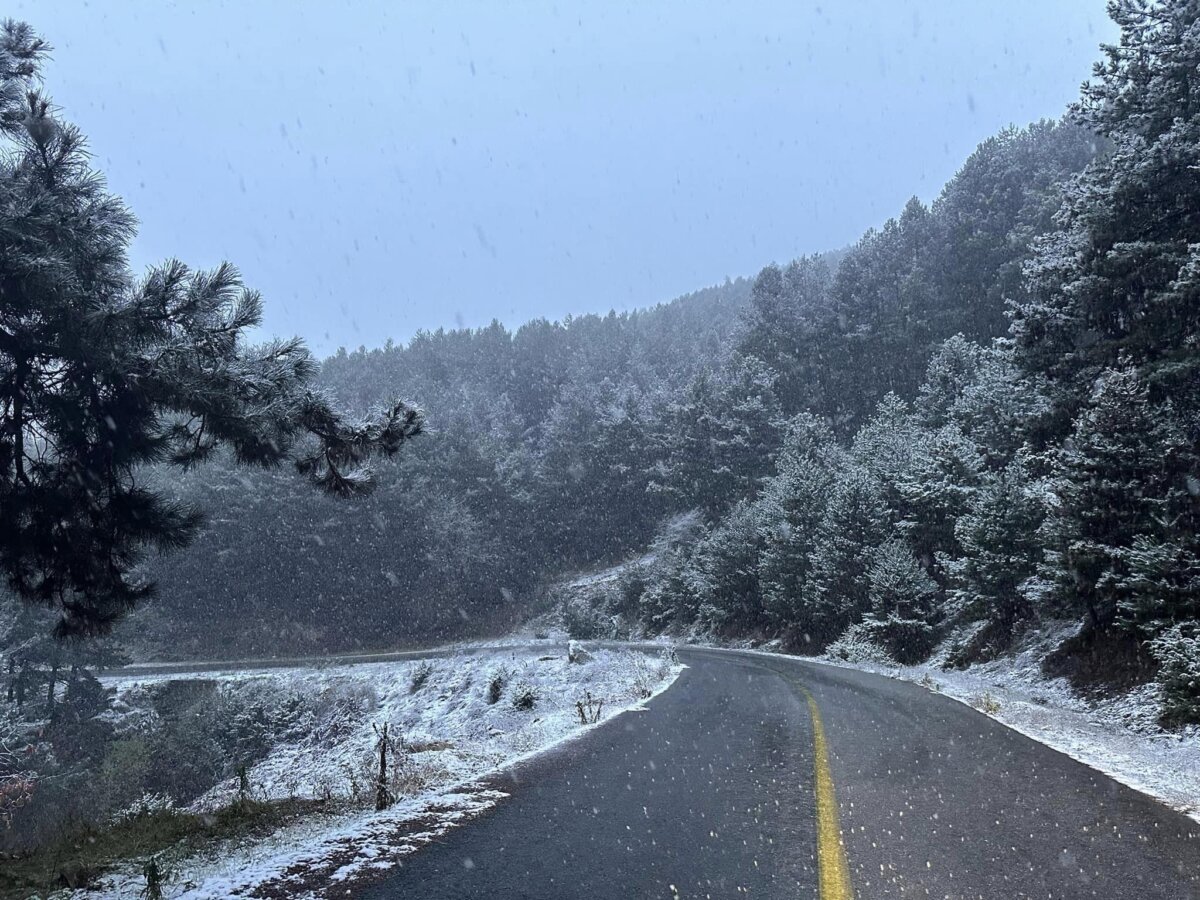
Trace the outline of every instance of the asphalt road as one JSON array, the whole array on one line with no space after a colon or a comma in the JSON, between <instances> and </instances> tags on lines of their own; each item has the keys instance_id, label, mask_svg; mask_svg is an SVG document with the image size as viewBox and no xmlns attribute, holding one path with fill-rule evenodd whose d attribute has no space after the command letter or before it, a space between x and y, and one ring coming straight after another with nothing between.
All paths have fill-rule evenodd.
<instances>
[{"instance_id":1,"label":"asphalt road","mask_svg":"<svg viewBox=\"0 0 1200 900\"><path fill-rule=\"evenodd\" d=\"M406 858L402 866L372 885L355 889L354 897L429 900L479 898L682 898L784 897L841 900L851 894L830 875L844 857L853 898L870 898L1182 900L1200 897L1200 824L970 709L912 684L803 661L687 648L679 654L688 667L673 686L648 705L493 779L510 797L484 815ZM823 761L836 798L818 815ZM824 727L815 729L808 697L812 698Z\"/></svg>"}]
</instances>

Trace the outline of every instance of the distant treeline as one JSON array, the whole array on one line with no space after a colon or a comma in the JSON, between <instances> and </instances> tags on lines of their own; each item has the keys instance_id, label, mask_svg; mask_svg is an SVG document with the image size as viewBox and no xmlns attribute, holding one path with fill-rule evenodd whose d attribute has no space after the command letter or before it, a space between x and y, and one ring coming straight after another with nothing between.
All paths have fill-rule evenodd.
<instances>
[{"instance_id":1,"label":"distant treeline","mask_svg":"<svg viewBox=\"0 0 1200 900\"><path fill-rule=\"evenodd\" d=\"M429 433L411 444L371 498L344 503L313 495L285 471L263 473L214 463L162 485L209 511L209 526L192 548L154 563L161 599L138 616L165 636L163 651L189 653L221 648L257 652L380 645L466 635L518 616L537 588L563 573L615 561L653 541L661 522L696 507L713 526L740 501L753 499L770 475L795 415L816 415L845 444L889 392L913 397L930 357L945 339L960 333L984 340L1005 332L1005 300L1019 285L1032 240L1048 228L1063 177L1083 169L1096 150L1092 133L1073 125L1043 123L1002 134L980 146L930 209L913 199L899 216L833 260L813 256L643 311L528 323L513 332L501 326L419 334L407 344L338 354L324 362L320 380L341 402L365 409L380 393L399 393L423 406Z\"/></svg>"},{"instance_id":2,"label":"distant treeline","mask_svg":"<svg viewBox=\"0 0 1200 900\"><path fill-rule=\"evenodd\" d=\"M930 206L912 199L900 214L836 257L810 256L643 312L420 334L406 345L338 354L323 365L322 381L341 401L359 405L382 393L402 393L424 406L431 426L361 510L309 495L283 477L210 468L177 485L184 494L218 493L210 528L193 548L155 566L163 594L152 619L171 652L334 648L426 641L479 632L519 617L540 587L556 576L643 551L672 516L696 509L703 525L695 540L670 542L657 564L626 583L609 616L641 629L775 634L817 649L847 632L880 643L902 658L920 658L950 623L981 622L971 653L998 651L1024 625L1046 615L1079 617L1085 628L1065 667L1102 656L1137 678L1190 665L1200 598L1197 552L1200 317L1199 85L1179 21L1139 13L1136 4L1115 9L1125 37L1064 121L1008 129L980 145Z\"/></svg>"}]
</instances>

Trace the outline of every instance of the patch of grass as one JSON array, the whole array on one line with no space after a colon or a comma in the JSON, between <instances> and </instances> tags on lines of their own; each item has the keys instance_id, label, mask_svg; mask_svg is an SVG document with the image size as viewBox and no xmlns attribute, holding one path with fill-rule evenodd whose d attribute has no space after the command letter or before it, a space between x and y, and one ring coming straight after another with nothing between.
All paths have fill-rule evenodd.
<instances>
[{"instance_id":1,"label":"patch of grass","mask_svg":"<svg viewBox=\"0 0 1200 900\"><path fill-rule=\"evenodd\" d=\"M593 697L590 691L586 691L584 698L576 700L575 706L581 725L596 724L600 719L605 699Z\"/></svg>"},{"instance_id":2,"label":"patch of grass","mask_svg":"<svg viewBox=\"0 0 1200 900\"><path fill-rule=\"evenodd\" d=\"M1001 707L1000 701L991 695L990 692L985 691L982 695L978 695L972 699L972 705L981 711L988 715L994 715L1000 711Z\"/></svg>"},{"instance_id":3,"label":"patch of grass","mask_svg":"<svg viewBox=\"0 0 1200 900\"><path fill-rule=\"evenodd\" d=\"M124 860L157 858L167 851L182 856L222 839L267 835L282 825L327 807L322 801L294 800L270 803L246 799L237 801L211 814L195 814L169 810L161 810L123 820L106 828L88 827L78 828L56 841L15 859L6 859L0 869L0 900L26 900L32 895L46 895L66 887L84 887Z\"/></svg>"},{"instance_id":4,"label":"patch of grass","mask_svg":"<svg viewBox=\"0 0 1200 900\"><path fill-rule=\"evenodd\" d=\"M428 662L423 662L416 667L412 677L410 688L410 693L415 693L421 689L427 683L433 672L433 666Z\"/></svg>"},{"instance_id":5,"label":"patch of grass","mask_svg":"<svg viewBox=\"0 0 1200 900\"><path fill-rule=\"evenodd\" d=\"M653 695L655 688L669 675L671 668L679 661L673 648L668 648L655 657L635 652L629 664L630 685L629 693L636 700L646 699Z\"/></svg>"}]
</instances>

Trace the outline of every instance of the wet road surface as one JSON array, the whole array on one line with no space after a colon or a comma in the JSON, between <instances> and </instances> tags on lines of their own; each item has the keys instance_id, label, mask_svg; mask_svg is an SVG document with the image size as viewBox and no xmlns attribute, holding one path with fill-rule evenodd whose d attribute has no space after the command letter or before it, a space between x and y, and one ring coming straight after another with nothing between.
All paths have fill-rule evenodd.
<instances>
[{"instance_id":1,"label":"wet road surface","mask_svg":"<svg viewBox=\"0 0 1200 900\"><path fill-rule=\"evenodd\" d=\"M646 706L492 779L490 784L512 795L489 812L415 853L379 882L353 890L363 898L614 898L872 898L1182 900L1200 897L1200 824L958 703L909 683L805 661L688 647L679 653L687 667L673 686ZM836 801L819 811L822 755ZM849 886L834 877L838 854L845 860ZM823 742L814 730L813 705L822 724Z\"/></svg>"}]
</instances>

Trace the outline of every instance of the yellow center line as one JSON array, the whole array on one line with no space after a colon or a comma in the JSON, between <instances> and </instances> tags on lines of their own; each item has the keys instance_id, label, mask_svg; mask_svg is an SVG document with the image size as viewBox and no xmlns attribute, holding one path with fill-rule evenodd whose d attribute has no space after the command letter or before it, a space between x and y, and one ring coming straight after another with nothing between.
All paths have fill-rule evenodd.
<instances>
[{"instance_id":1,"label":"yellow center line","mask_svg":"<svg viewBox=\"0 0 1200 900\"><path fill-rule=\"evenodd\" d=\"M833 781L829 763L826 736L817 703L807 688L801 687L807 701L813 726L814 742L818 864L820 900L853 900L853 896L846 853L842 840Z\"/></svg>"}]
</instances>

